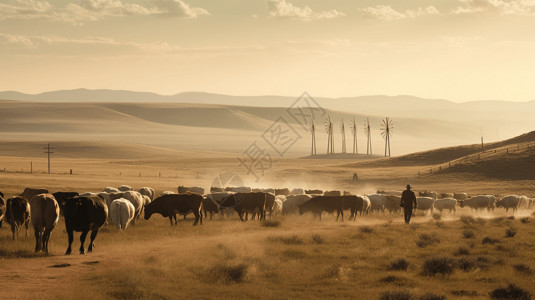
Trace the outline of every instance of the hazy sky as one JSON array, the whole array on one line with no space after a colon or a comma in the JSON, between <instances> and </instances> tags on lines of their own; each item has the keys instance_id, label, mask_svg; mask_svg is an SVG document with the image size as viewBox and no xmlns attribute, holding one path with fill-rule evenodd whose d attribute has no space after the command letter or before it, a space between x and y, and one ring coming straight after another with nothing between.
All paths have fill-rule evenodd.
<instances>
[{"instance_id":1,"label":"hazy sky","mask_svg":"<svg viewBox=\"0 0 535 300\"><path fill-rule=\"evenodd\" d=\"M241 95L275 94L297 96L306 90L312 95L333 97L378 94L394 95L407 94L430 98L442 98L458 101L491 99L520 101L535 100L535 0L373 0L216 0L82 0L78 1L2 0L0 4L0 90L15 90L32 93L61 89L88 88L123 89L171 94L186 91L201 91Z\"/></svg>"}]
</instances>

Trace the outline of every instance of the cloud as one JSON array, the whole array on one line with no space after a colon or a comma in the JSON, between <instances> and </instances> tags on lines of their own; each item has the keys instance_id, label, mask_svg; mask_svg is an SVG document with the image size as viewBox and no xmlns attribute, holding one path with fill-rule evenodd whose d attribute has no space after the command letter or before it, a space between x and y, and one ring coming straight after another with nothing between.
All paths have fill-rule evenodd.
<instances>
[{"instance_id":1,"label":"cloud","mask_svg":"<svg viewBox=\"0 0 535 300\"><path fill-rule=\"evenodd\" d=\"M415 10L406 10L405 12L401 12L394 9L388 5L377 5L373 7L369 7L358 9L364 15L373 18L390 21L395 20L410 18L414 18L422 16L434 15L438 15L440 14L437 8L433 6L429 6L424 8L419 7Z\"/></svg>"},{"instance_id":2,"label":"cloud","mask_svg":"<svg viewBox=\"0 0 535 300\"><path fill-rule=\"evenodd\" d=\"M293 5L285 0L268 0L268 6L270 11L270 15L274 17L295 19L305 21L317 20L326 19L331 19L345 16L345 14L339 11L335 10L322 11L318 12L314 12L310 7L306 6L302 8Z\"/></svg>"},{"instance_id":3,"label":"cloud","mask_svg":"<svg viewBox=\"0 0 535 300\"><path fill-rule=\"evenodd\" d=\"M511 15L535 15L535 0L460 0L461 5L452 10L452 14L488 14Z\"/></svg>"},{"instance_id":4,"label":"cloud","mask_svg":"<svg viewBox=\"0 0 535 300\"><path fill-rule=\"evenodd\" d=\"M79 4L70 3L63 7L56 7L51 5L48 1L36 0L7 0L0 3L0 20L9 19L40 19L65 22L78 23L86 21L95 21L106 18L148 15L184 18L196 18L202 15L210 15L206 9L196 7L192 7L187 3L181 0L153 0L151 5L144 6L136 3L128 3L124 0L80 0Z\"/></svg>"}]
</instances>

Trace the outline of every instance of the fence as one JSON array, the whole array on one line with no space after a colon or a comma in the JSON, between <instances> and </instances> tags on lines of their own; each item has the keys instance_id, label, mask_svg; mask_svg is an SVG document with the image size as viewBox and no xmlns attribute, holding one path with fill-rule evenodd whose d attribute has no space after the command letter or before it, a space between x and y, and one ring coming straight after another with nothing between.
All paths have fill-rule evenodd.
<instances>
[{"instance_id":1,"label":"fence","mask_svg":"<svg viewBox=\"0 0 535 300\"><path fill-rule=\"evenodd\" d=\"M497 155L506 155L523 151L535 148L535 143L525 142L527 143L520 143L515 146L509 146L486 150L476 153L465 156L433 167L422 171L418 171L418 176L440 172L452 167L470 162L474 162L482 159Z\"/></svg>"}]
</instances>

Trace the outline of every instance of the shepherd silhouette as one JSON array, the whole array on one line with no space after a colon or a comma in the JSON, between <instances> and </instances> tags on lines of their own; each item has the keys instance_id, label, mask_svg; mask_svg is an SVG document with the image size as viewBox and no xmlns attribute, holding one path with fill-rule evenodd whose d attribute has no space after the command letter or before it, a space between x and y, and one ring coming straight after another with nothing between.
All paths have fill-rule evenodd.
<instances>
[{"instance_id":1,"label":"shepherd silhouette","mask_svg":"<svg viewBox=\"0 0 535 300\"><path fill-rule=\"evenodd\" d=\"M404 211L405 223L408 224L410 223L410 220L413 213L413 209L415 210L417 207L416 197L413 191L411 191L411 187L410 184L407 184L406 189L402 194L400 206L404 208Z\"/></svg>"}]
</instances>

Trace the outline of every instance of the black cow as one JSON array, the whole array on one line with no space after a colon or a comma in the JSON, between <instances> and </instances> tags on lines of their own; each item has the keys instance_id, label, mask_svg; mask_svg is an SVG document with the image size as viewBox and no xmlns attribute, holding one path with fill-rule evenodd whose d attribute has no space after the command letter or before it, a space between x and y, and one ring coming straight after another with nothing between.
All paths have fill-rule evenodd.
<instances>
[{"instance_id":1,"label":"black cow","mask_svg":"<svg viewBox=\"0 0 535 300\"><path fill-rule=\"evenodd\" d=\"M202 214L203 204L203 196L196 193L188 193L184 194L173 194L163 195L157 198L153 201L145 206L145 213L144 218L148 221L152 214L157 213L161 214L164 217L168 217L170 221L171 225L173 225L172 219L175 219L175 225L177 224L176 213L186 215L192 212L195 216L194 226L200 222L201 226L203 223L203 218Z\"/></svg>"},{"instance_id":2,"label":"black cow","mask_svg":"<svg viewBox=\"0 0 535 300\"><path fill-rule=\"evenodd\" d=\"M2 226L3 218L5 217L6 205L4 198L4 195L1 191L0 194L0 229Z\"/></svg>"},{"instance_id":3,"label":"black cow","mask_svg":"<svg viewBox=\"0 0 535 300\"><path fill-rule=\"evenodd\" d=\"M88 252L92 252L94 241L101 226L106 222L108 214L108 208L104 200L97 196L76 196L78 197L69 198L59 203L63 208L66 228L68 235L68 247L66 251L66 255L71 254L71 247L73 240L73 231L81 232L80 239L81 245L79 250L81 254L85 254L84 244L87 234L91 229L90 243L88 248Z\"/></svg>"},{"instance_id":4,"label":"black cow","mask_svg":"<svg viewBox=\"0 0 535 300\"><path fill-rule=\"evenodd\" d=\"M219 213L219 204L216 203L212 198L204 197L203 196L202 205L202 209L204 213L204 218L207 218L207 213L210 213L210 219L211 221L214 213L216 214Z\"/></svg>"},{"instance_id":5,"label":"black cow","mask_svg":"<svg viewBox=\"0 0 535 300\"><path fill-rule=\"evenodd\" d=\"M247 218L244 219L244 213L253 213L251 214L259 213L259 221L265 218L266 210L271 214L273 205L274 203L275 197L272 193L254 192L249 193L238 193L230 195L221 202L220 206L223 208L233 208L237 211L241 221L247 221Z\"/></svg>"},{"instance_id":6,"label":"black cow","mask_svg":"<svg viewBox=\"0 0 535 300\"><path fill-rule=\"evenodd\" d=\"M299 208L299 212L301 215L307 212L311 212L319 216L320 221L321 219L321 215L323 211L330 212L337 212L337 216L336 220L338 220L341 215L343 222L343 211L349 209L351 213L349 220L353 220L356 219L356 214L357 210L362 210L363 204L363 199L360 197L352 195L347 196L320 196L314 197L308 201L302 204Z\"/></svg>"},{"instance_id":7,"label":"black cow","mask_svg":"<svg viewBox=\"0 0 535 300\"><path fill-rule=\"evenodd\" d=\"M313 190L305 190L305 194L306 194L315 195L313 194L321 195L323 194L323 190L315 189Z\"/></svg>"},{"instance_id":8,"label":"black cow","mask_svg":"<svg viewBox=\"0 0 535 300\"><path fill-rule=\"evenodd\" d=\"M63 208L61 204L62 203L66 201L67 199L77 197L75 196L79 196L79 193L77 192L57 192L52 194L56 200L60 205L60 212L62 216L63 214Z\"/></svg>"},{"instance_id":9,"label":"black cow","mask_svg":"<svg viewBox=\"0 0 535 300\"><path fill-rule=\"evenodd\" d=\"M14 196L6 201L6 208L5 219L7 223L11 225L11 230L13 234L13 239L15 239L15 231L17 231L17 237L18 233L24 223L26 231L26 237L28 233L28 225L30 221L30 206L29 201L21 196Z\"/></svg>"}]
</instances>

